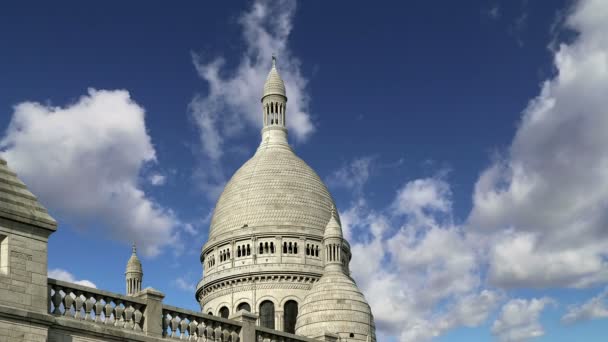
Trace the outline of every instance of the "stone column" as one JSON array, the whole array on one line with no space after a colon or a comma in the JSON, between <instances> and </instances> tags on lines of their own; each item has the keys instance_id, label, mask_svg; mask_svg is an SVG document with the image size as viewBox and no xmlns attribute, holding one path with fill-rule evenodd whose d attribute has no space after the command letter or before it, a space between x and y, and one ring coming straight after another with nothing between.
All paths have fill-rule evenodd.
<instances>
[{"instance_id":1,"label":"stone column","mask_svg":"<svg viewBox=\"0 0 608 342\"><path fill-rule=\"evenodd\" d=\"M284 319L284 313L281 307L280 310L276 310L275 313L275 329L279 331L284 331L284 325L283 327Z\"/></svg>"},{"instance_id":2,"label":"stone column","mask_svg":"<svg viewBox=\"0 0 608 342\"><path fill-rule=\"evenodd\" d=\"M162 325L162 301L165 296L162 292L151 288L146 288L133 296L142 299L146 301L146 308L144 312L143 331L146 335L157 337L161 337L163 332Z\"/></svg>"},{"instance_id":3,"label":"stone column","mask_svg":"<svg viewBox=\"0 0 608 342\"><path fill-rule=\"evenodd\" d=\"M277 262L282 263L283 246L282 237L283 236L279 236L277 240L278 242L278 247L277 245L278 251L279 261Z\"/></svg>"},{"instance_id":4,"label":"stone column","mask_svg":"<svg viewBox=\"0 0 608 342\"><path fill-rule=\"evenodd\" d=\"M256 323L258 316L249 312L243 310L238 312L229 318L242 323L242 327L239 336L239 342L256 342Z\"/></svg>"}]
</instances>

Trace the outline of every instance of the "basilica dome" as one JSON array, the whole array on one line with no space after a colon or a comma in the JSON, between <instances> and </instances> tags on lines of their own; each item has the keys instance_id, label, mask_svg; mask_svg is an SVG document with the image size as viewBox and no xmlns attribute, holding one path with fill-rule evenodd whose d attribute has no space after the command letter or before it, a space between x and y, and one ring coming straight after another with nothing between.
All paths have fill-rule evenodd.
<instances>
[{"instance_id":1,"label":"basilica dome","mask_svg":"<svg viewBox=\"0 0 608 342\"><path fill-rule=\"evenodd\" d=\"M228 232L234 232L244 227L257 227L290 226L309 229L310 233L322 237L325 226L331 215L330 211L334 203L326 187L318 175L286 145L272 143L272 139L268 139L260 145L254 156L245 163L233 176L226 186L217 203L211 222L209 240Z\"/></svg>"}]
</instances>

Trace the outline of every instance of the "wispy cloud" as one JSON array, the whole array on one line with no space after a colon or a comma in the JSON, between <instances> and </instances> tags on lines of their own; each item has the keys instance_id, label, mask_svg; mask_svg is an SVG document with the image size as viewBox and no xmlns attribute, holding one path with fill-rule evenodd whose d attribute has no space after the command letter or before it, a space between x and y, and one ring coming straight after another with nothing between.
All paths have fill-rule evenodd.
<instances>
[{"instance_id":1,"label":"wispy cloud","mask_svg":"<svg viewBox=\"0 0 608 342\"><path fill-rule=\"evenodd\" d=\"M506 303L502 308L499 316L494 322L492 326L492 332L500 341L507 342L516 342L525 341L537 337L543 336L545 332L539 321L540 316L543 310L550 304L555 304L555 300L545 297L538 299L534 298L529 300L521 299L513 299Z\"/></svg>"},{"instance_id":2,"label":"wispy cloud","mask_svg":"<svg viewBox=\"0 0 608 342\"><path fill-rule=\"evenodd\" d=\"M296 5L295 1L255 1L249 10L241 15L239 22L246 47L235 70L227 70L223 56L209 61L198 54L193 54L193 62L199 75L208 85L208 93L196 95L190 104L190 112L200 131L200 139L204 153L205 167L199 174L204 188L213 196L217 196L225 181L225 176L220 162L225 152L225 144L246 129L260 128L262 124L261 108L259 104L264 83L271 66L271 56L276 53L280 73L285 82L288 99L287 120L288 128L293 137L300 141L306 140L315 130L309 111L309 96L306 88L308 81L301 73L299 60L293 55L288 45L289 36L292 29Z\"/></svg>"},{"instance_id":3,"label":"wispy cloud","mask_svg":"<svg viewBox=\"0 0 608 342\"><path fill-rule=\"evenodd\" d=\"M567 324L571 324L582 321L604 318L608 318L608 287L602 291L602 292L580 305L574 305L569 307L567 313L562 317L561 321Z\"/></svg>"}]
</instances>

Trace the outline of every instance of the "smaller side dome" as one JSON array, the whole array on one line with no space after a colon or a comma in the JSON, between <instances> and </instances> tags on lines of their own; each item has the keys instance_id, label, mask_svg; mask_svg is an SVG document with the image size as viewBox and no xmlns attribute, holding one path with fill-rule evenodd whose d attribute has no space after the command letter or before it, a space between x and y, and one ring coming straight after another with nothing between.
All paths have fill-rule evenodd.
<instances>
[{"instance_id":1,"label":"smaller side dome","mask_svg":"<svg viewBox=\"0 0 608 342\"><path fill-rule=\"evenodd\" d=\"M132 254L127 263L126 272L127 273L143 273L143 268L141 263L136 253L136 248L135 244L133 244L132 249Z\"/></svg>"},{"instance_id":2,"label":"smaller side dome","mask_svg":"<svg viewBox=\"0 0 608 342\"><path fill-rule=\"evenodd\" d=\"M277 70L276 65L276 59L273 55L272 60L272 67L268 75L264 86L264 90L262 98L263 98L269 95L280 95L286 97L285 85Z\"/></svg>"}]
</instances>

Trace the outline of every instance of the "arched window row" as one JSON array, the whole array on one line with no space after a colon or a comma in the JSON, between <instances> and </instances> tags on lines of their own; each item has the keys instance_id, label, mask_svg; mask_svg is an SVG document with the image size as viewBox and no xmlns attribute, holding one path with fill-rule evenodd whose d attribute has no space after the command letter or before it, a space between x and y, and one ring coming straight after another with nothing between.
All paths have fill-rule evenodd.
<instances>
[{"instance_id":1,"label":"arched window row","mask_svg":"<svg viewBox=\"0 0 608 342\"><path fill-rule=\"evenodd\" d=\"M275 246L273 242L261 242L259 243L258 254L274 254L275 252Z\"/></svg>"},{"instance_id":2,"label":"arched window row","mask_svg":"<svg viewBox=\"0 0 608 342\"><path fill-rule=\"evenodd\" d=\"M251 255L251 251L250 244L242 245L237 247L237 257L242 257Z\"/></svg>"},{"instance_id":3,"label":"arched window row","mask_svg":"<svg viewBox=\"0 0 608 342\"><path fill-rule=\"evenodd\" d=\"M229 250L228 248L220 252L220 262L223 262L229 260L231 256L230 253L230 248Z\"/></svg>"},{"instance_id":4,"label":"arched window row","mask_svg":"<svg viewBox=\"0 0 608 342\"><path fill-rule=\"evenodd\" d=\"M271 102L266 104L264 109L265 117L265 125L285 125L285 103Z\"/></svg>"},{"instance_id":5,"label":"arched window row","mask_svg":"<svg viewBox=\"0 0 608 342\"><path fill-rule=\"evenodd\" d=\"M283 245L283 254L298 254L298 246L297 242L284 242Z\"/></svg>"},{"instance_id":6,"label":"arched window row","mask_svg":"<svg viewBox=\"0 0 608 342\"><path fill-rule=\"evenodd\" d=\"M320 249L319 245L311 244L307 244L306 247L306 255L309 256L315 257L319 257L319 253Z\"/></svg>"}]
</instances>

